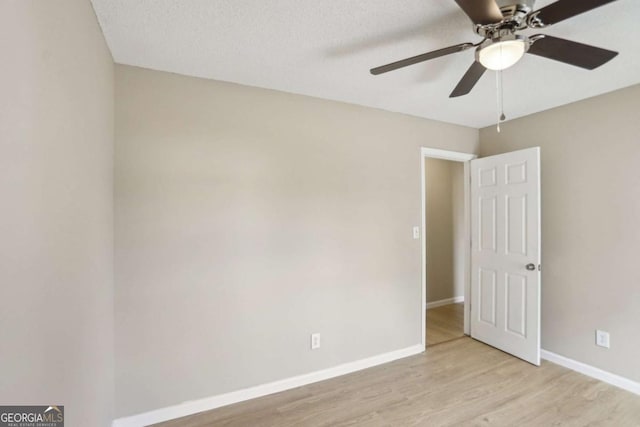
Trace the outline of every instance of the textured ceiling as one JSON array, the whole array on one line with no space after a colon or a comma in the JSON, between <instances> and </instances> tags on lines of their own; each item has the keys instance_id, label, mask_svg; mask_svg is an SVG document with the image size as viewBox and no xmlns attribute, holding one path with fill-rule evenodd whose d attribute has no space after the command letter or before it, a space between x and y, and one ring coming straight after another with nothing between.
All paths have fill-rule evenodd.
<instances>
[{"instance_id":1,"label":"textured ceiling","mask_svg":"<svg viewBox=\"0 0 640 427\"><path fill-rule=\"evenodd\" d=\"M115 60L119 63L342 101L480 128L496 122L495 73L487 72L469 95L452 100L447 97L473 60L473 49L379 76L369 75L368 68L447 46L480 39L472 31L470 21L452 0L272 0L91 0ZM640 0L620 0L543 30L526 32L530 34L541 32L621 52L612 61L592 72L528 54L517 64L504 72L504 99L507 118L515 118L635 84L640 82ZM536 9L553 2L537 0Z\"/></svg>"}]
</instances>

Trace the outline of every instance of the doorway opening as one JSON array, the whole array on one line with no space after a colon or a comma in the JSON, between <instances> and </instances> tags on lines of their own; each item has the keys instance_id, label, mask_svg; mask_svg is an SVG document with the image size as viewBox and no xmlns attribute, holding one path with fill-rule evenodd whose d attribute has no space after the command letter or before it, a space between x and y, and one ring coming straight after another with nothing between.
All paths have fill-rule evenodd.
<instances>
[{"instance_id":1,"label":"doorway opening","mask_svg":"<svg viewBox=\"0 0 640 427\"><path fill-rule=\"evenodd\" d=\"M470 248L469 161L477 157L471 154L442 150L421 148L422 190L422 228L424 237L422 247L422 265L423 345L428 346L446 342L469 334L470 280Z\"/></svg>"}]
</instances>

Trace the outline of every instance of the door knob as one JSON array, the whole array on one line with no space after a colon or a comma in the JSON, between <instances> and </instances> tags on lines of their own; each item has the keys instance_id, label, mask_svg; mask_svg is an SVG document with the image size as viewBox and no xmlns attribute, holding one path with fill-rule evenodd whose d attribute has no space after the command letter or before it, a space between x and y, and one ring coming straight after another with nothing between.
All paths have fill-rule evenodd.
<instances>
[{"instance_id":1,"label":"door knob","mask_svg":"<svg viewBox=\"0 0 640 427\"><path fill-rule=\"evenodd\" d=\"M536 267L533 263L530 263L526 265L526 269L530 271L535 271Z\"/></svg>"}]
</instances>

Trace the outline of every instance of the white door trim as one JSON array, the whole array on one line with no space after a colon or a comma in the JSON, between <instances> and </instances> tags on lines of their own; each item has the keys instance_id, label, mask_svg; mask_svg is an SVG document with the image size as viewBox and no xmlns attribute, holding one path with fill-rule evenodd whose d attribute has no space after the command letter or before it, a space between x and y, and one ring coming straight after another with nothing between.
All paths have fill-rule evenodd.
<instances>
[{"instance_id":1,"label":"white door trim","mask_svg":"<svg viewBox=\"0 0 640 427\"><path fill-rule=\"evenodd\" d=\"M422 347L426 348L426 262L426 240L427 236L426 223L426 206L425 167L424 169L425 158L430 158L462 162L464 163L464 205L465 241L469 242L465 247L464 256L465 260L464 264L465 268L464 276L465 286L464 315L464 333L470 335L469 321L470 317L469 307L470 294L470 191L469 184L470 178L469 161L478 158L476 154L465 153L446 150L421 147L420 157L421 179L421 227L422 233L421 248L422 290L421 295L420 310L422 321L421 337L422 341Z\"/></svg>"}]
</instances>

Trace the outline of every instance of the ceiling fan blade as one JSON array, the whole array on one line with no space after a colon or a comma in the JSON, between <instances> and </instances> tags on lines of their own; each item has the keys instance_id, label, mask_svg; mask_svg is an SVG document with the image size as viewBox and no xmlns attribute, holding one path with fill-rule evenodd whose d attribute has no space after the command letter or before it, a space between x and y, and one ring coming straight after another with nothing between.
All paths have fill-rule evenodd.
<instances>
[{"instance_id":1,"label":"ceiling fan blade","mask_svg":"<svg viewBox=\"0 0 640 427\"><path fill-rule=\"evenodd\" d=\"M479 24L483 25L499 23L503 20L503 16L495 0L455 0L461 9L467 14L474 24Z\"/></svg>"},{"instance_id":2,"label":"ceiling fan blade","mask_svg":"<svg viewBox=\"0 0 640 427\"><path fill-rule=\"evenodd\" d=\"M411 65L433 59L450 54L458 52L474 47L474 44L470 43L465 43L457 45L437 50L401 60L381 66L373 68L369 71L374 75L377 75L391 71Z\"/></svg>"},{"instance_id":3,"label":"ceiling fan blade","mask_svg":"<svg viewBox=\"0 0 640 427\"><path fill-rule=\"evenodd\" d=\"M616 52L560 38L545 35L533 43L529 48L528 53L544 57L572 65L591 70L597 68L615 57L619 53ZM541 36L531 36L534 39Z\"/></svg>"},{"instance_id":4,"label":"ceiling fan blade","mask_svg":"<svg viewBox=\"0 0 640 427\"><path fill-rule=\"evenodd\" d=\"M551 25L564 20L588 11L612 2L617 0L559 0L532 13L545 25Z\"/></svg>"},{"instance_id":5,"label":"ceiling fan blade","mask_svg":"<svg viewBox=\"0 0 640 427\"><path fill-rule=\"evenodd\" d=\"M483 65L476 61L474 62L464 75L452 92L449 97L452 98L457 97L468 94L473 88L478 81L482 76L486 70L486 69Z\"/></svg>"}]
</instances>

